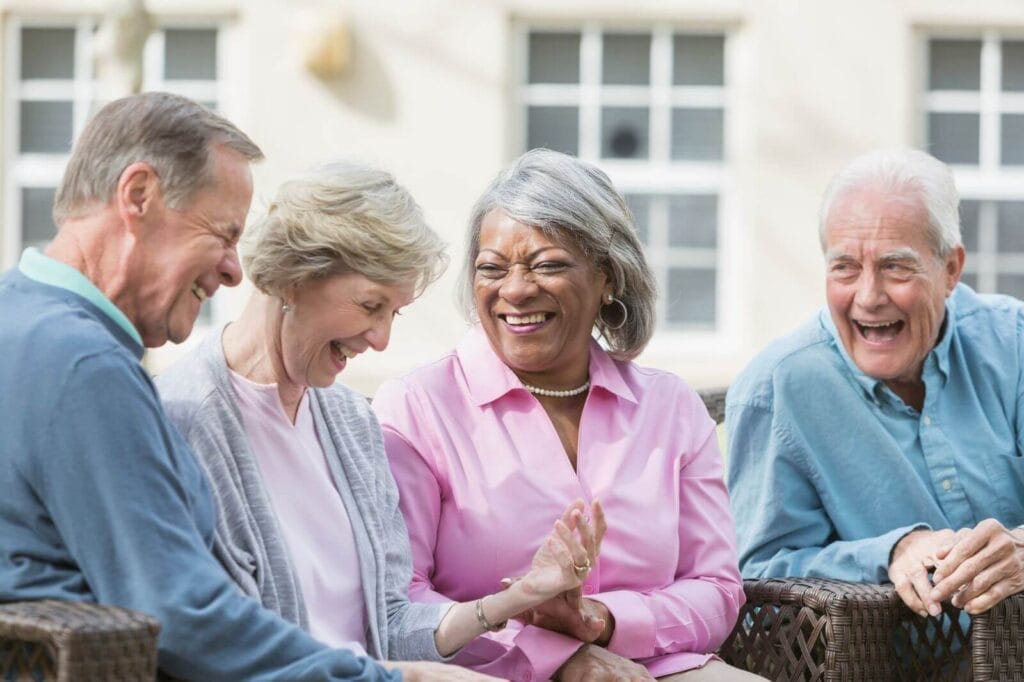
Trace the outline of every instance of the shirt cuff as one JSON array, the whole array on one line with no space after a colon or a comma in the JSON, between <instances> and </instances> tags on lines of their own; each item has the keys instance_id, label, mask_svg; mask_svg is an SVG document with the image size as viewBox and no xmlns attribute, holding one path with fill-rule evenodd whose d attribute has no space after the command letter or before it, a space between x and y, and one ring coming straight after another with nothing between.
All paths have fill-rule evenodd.
<instances>
[{"instance_id":1,"label":"shirt cuff","mask_svg":"<svg viewBox=\"0 0 1024 682\"><path fill-rule=\"evenodd\" d=\"M625 658L632 659L645 658L654 655L655 631L655 621L654 616L639 593L625 590L619 590L596 594L589 597L604 604L615 618L615 627L607 647L608 650Z\"/></svg>"},{"instance_id":2,"label":"shirt cuff","mask_svg":"<svg viewBox=\"0 0 1024 682\"><path fill-rule=\"evenodd\" d=\"M896 546L903 537L917 530L933 530L929 524L920 523L895 529L876 538L874 542L869 543L861 550L860 563L865 573L864 581L874 583L889 582L888 569Z\"/></svg>"},{"instance_id":3,"label":"shirt cuff","mask_svg":"<svg viewBox=\"0 0 1024 682\"><path fill-rule=\"evenodd\" d=\"M529 665L529 670L516 670L515 680L533 681L550 680L558 669L582 646L582 642L565 635L530 625L526 625L515 638L515 645L519 648Z\"/></svg>"}]
</instances>

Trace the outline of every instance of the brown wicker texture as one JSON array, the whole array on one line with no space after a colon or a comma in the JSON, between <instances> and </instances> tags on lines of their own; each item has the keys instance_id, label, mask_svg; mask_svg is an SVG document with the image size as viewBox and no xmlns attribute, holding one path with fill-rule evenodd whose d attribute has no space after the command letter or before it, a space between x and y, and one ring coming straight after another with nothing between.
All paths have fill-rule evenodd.
<instances>
[{"instance_id":1,"label":"brown wicker texture","mask_svg":"<svg viewBox=\"0 0 1024 682\"><path fill-rule=\"evenodd\" d=\"M973 680L986 682L994 680L1024 682L1024 592L1004 600L987 612L974 618L971 637L973 670Z\"/></svg>"},{"instance_id":2,"label":"brown wicker texture","mask_svg":"<svg viewBox=\"0 0 1024 682\"><path fill-rule=\"evenodd\" d=\"M45 600L0 604L0 680L53 680L64 682L152 680L156 677L158 622L151 617L121 608L91 604Z\"/></svg>"}]
</instances>

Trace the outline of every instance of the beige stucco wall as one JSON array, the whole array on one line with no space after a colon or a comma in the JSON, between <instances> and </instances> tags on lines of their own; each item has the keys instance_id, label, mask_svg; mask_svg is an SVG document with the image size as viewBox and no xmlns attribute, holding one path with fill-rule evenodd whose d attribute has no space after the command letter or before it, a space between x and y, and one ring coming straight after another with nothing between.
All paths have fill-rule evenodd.
<instances>
[{"instance_id":1,"label":"beige stucco wall","mask_svg":"<svg viewBox=\"0 0 1024 682\"><path fill-rule=\"evenodd\" d=\"M924 29L948 27L1024 28L1024 3L1014 0L623 0L355 0L339 3L274 0L154 1L149 4L157 13L232 16L229 112L265 149L268 159L256 169L257 209L282 179L317 162L346 156L389 167L420 201L429 220L452 246L453 264L447 275L396 322L391 346L385 353L362 356L347 369L341 380L370 393L382 379L436 358L455 343L466 326L451 302L465 220L472 202L490 179L517 151L518 110L512 96L519 75L515 41L517 21L604 20L617 25L666 20L681 25L720 26L729 32L727 75L730 94L728 155L737 200L726 244L736 303L728 312L735 334L708 345L677 337L655 345L640 361L670 369L698 385L726 384L762 345L792 328L822 303L821 263L816 238L817 200L830 174L849 157L875 146L920 144L918 97L923 66L920 38ZM326 7L343 8L351 29L355 56L349 71L333 81L320 80L301 68L304 19ZM76 1L0 0L0 10L32 13L97 11L106 4ZM226 315L244 299L245 291L222 292L218 310ZM155 353L150 364L158 369L175 353L173 349Z\"/></svg>"}]
</instances>

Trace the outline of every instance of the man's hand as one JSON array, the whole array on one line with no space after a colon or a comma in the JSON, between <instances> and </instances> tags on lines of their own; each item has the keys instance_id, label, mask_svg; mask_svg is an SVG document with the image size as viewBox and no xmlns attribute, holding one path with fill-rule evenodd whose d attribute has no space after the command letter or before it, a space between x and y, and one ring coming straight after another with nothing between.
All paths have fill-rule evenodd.
<instances>
[{"instance_id":1,"label":"man's hand","mask_svg":"<svg viewBox=\"0 0 1024 682\"><path fill-rule=\"evenodd\" d=\"M929 598L938 603L951 597L954 606L962 608L972 615L985 612L1003 599L1024 589L1024 532L1018 529L1009 530L996 520L988 518L972 529L960 532L961 537L956 544L937 553L938 560L934 576L934 585Z\"/></svg>"},{"instance_id":2,"label":"man's hand","mask_svg":"<svg viewBox=\"0 0 1024 682\"><path fill-rule=\"evenodd\" d=\"M598 646L585 644L577 652L565 662L556 674L554 679L564 682L611 682L615 681L632 682L652 682L655 680L644 667Z\"/></svg>"},{"instance_id":3,"label":"man's hand","mask_svg":"<svg viewBox=\"0 0 1024 682\"><path fill-rule=\"evenodd\" d=\"M888 571L889 578L904 603L921 616L938 615L941 611L941 600L932 597L933 589L927 572L937 565L936 552L946 551L957 541L957 534L948 529L938 531L922 530L911 531L894 546Z\"/></svg>"},{"instance_id":4,"label":"man's hand","mask_svg":"<svg viewBox=\"0 0 1024 682\"><path fill-rule=\"evenodd\" d=\"M379 664L388 669L401 671L403 679L407 682L500 682L500 678L491 677L459 666L430 662L383 661Z\"/></svg>"}]
</instances>

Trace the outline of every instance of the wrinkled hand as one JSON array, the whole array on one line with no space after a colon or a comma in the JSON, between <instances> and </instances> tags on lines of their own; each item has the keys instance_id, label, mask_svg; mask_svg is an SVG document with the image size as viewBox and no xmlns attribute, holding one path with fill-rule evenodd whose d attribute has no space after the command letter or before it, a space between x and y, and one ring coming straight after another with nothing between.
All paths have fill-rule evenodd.
<instances>
[{"instance_id":1,"label":"wrinkled hand","mask_svg":"<svg viewBox=\"0 0 1024 682\"><path fill-rule=\"evenodd\" d=\"M563 593L518 617L525 623L564 634L586 643L595 643L601 646L606 646L614 631L614 619L605 605L601 602L582 597L578 588Z\"/></svg>"},{"instance_id":2,"label":"wrinkled hand","mask_svg":"<svg viewBox=\"0 0 1024 682\"><path fill-rule=\"evenodd\" d=\"M953 545L942 548L938 553L931 599L938 602L952 597L952 604L973 615L986 611L1008 596L1024 590L1024 531L1009 530L992 518L983 521L972 529L961 531L959 540Z\"/></svg>"},{"instance_id":3,"label":"wrinkled hand","mask_svg":"<svg viewBox=\"0 0 1024 682\"><path fill-rule=\"evenodd\" d=\"M576 566L593 566L596 562L606 527L603 511L599 502L595 501L592 506L593 526L583 516L584 504L582 500L576 500L567 507L549 535L534 555L529 573L521 579L520 586L528 592L545 600L556 598L564 592L578 589L588 574L576 571Z\"/></svg>"},{"instance_id":4,"label":"wrinkled hand","mask_svg":"<svg viewBox=\"0 0 1024 682\"><path fill-rule=\"evenodd\" d=\"M596 645L584 644L577 652L565 662L556 674L554 679L564 682L610 682L614 681L635 682L653 682L654 679L644 667L628 659L622 657Z\"/></svg>"},{"instance_id":5,"label":"wrinkled hand","mask_svg":"<svg viewBox=\"0 0 1024 682\"><path fill-rule=\"evenodd\" d=\"M380 665L388 669L401 671L403 679L407 682L500 682L500 678L491 677L459 666L430 662L406 662L384 661Z\"/></svg>"},{"instance_id":6,"label":"wrinkled hand","mask_svg":"<svg viewBox=\"0 0 1024 682\"><path fill-rule=\"evenodd\" d=\"M958 535L951 530L946 529L936 531L924 530L913 531L904 536L896 545L893 551L888 571L889 578L904 603L921 616L938 615L941 611L941 600L932 597L933 588L928 575L929 571L937 565L936 553L947 550L956 542Z\"/></svg>"}]
</instances>

